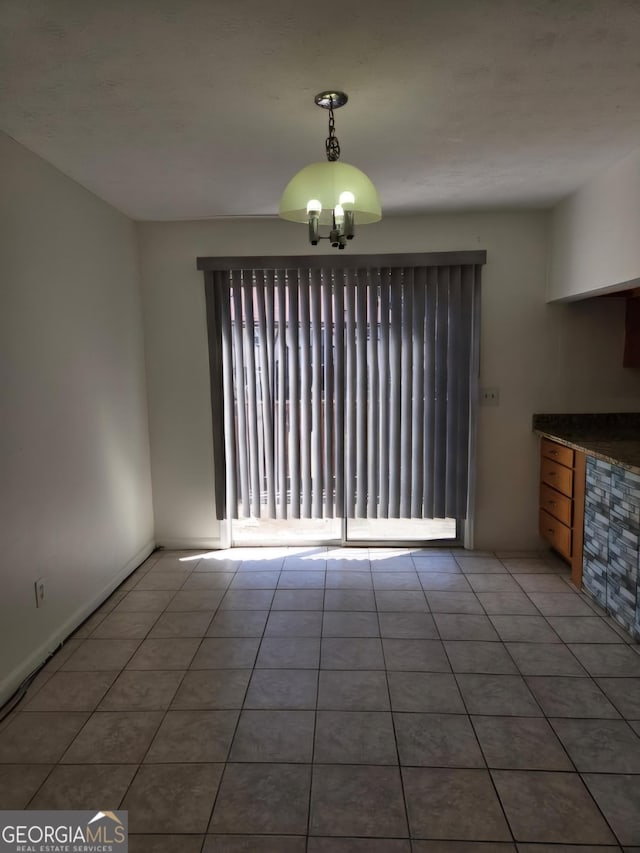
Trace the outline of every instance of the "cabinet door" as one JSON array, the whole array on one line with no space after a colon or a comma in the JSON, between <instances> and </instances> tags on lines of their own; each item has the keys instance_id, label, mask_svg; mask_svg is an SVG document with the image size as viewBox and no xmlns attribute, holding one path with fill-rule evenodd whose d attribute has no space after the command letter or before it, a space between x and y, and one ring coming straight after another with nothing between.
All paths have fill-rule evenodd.
<instances>
[{"instance_id":1,"label":"cabinet door","mask_svg":"<svg viewBox=\"0 0 640 853\"><path fill-rule=\"evenodd\" d=\"M586 485L584 519L583 566L583 585L598 604L605 609L607 608L607 568L609 553L609 523L611 496L611 480L612 466L608 463L587 456L586 465Z\"/></svg>"},{"instance_id":2,"label":"cabinet door","mask_svg":"<svg viewBox=\"0 0 640 853\"><path fill-rule=\"evenodd\" d=\"M640 541L640 476L618 466L612 466L611 479L611 493L609 525L607 588L607 608L612 616L630 633L635 633L635 627L638 620L637 609L638 556Z\"/></svg>"}]
</instances>

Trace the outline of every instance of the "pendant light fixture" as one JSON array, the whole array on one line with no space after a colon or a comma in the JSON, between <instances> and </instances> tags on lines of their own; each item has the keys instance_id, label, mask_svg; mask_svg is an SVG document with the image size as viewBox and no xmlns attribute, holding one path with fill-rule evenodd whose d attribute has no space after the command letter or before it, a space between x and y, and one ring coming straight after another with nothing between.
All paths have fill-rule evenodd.
<instances>
[{"instance_id":1,"label":"pendant light fixture","mask_svg":"<svg viewBox=\"0 0 640 853\"><path fill-rule=\"evenodd\" d=\"M325 143L327 160L310 164L297 173L286 186L280 202L279 215L283 219L308 225L310 243L316 246L321 239L328 239L335 248L344 249L347 241L354 237L355 226L374 222L381 219L380 201L376 188L364 172L349 164L339 161L340 145L335 132L334 110L347 104L348 96L342 91L324 91L315 96L315 104L329 111L329 134ZM329 233L321 234L321 230Z\"/></svg>"}]
</instances>

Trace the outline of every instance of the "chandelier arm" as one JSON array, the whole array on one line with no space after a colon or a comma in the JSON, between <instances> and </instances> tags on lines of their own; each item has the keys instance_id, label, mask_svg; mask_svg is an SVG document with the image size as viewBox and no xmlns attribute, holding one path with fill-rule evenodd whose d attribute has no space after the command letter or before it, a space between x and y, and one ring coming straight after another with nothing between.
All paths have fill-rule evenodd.
<instances>
[{"instance_id":1,"label":"chandelier arm","mask_svg":"<svg viewBox=\"0 0 640 853\"><path fill-rule=\"evenodd\" d=\"M322 235L319 231L319 222L318 217L311 212L308 219L309 233L309 241L313 246L318 245L319 240L329 240L333 248L344 249L348 240L354 239L355 227L352 213L345 214L344 222L336 222L334 213L332 218L333 222L328 235Z\"/></svg>"}]
</instances>

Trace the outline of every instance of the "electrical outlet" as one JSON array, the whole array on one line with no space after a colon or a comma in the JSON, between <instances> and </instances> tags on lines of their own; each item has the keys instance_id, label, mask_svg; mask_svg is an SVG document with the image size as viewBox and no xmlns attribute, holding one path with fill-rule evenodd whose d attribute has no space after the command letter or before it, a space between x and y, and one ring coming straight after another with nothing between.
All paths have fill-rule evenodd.
<instances>
[{"instance_id":1,"label":"electrical outlet","mask_svg":"<svg viewBox=\"0 0 640 853\"><path fill-rule=\"evenodd\" d=\"M484 388L480 390L480 405L488 405L499 406L499 390L496 388Z\"/></svg>"},{"instance_id":2,"label":"electrical outlet","mask_svg":"<svg viewBox=\"0 0 640 853\"><path fill-rule=\"evenodd\" d=\"M39 578L34 582L36 602L36 607L40 608L44 606L46 589L45 582L45 578Z\"/></svg>"}]
</instances>

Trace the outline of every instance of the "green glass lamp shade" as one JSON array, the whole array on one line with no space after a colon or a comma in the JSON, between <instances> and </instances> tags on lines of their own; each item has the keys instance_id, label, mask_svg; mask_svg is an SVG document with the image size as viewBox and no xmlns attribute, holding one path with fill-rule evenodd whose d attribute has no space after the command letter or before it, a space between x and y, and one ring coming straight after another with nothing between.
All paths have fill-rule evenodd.
<instances>
[{"instance_id":1,"label":"green glass lamp shade","mask_svg":"<svg viewBox=\"0 0 640 853\"><path fill-rule=\"evenodd\" d=\"M321 206L319 223L323 225L332 225L333 210L340 204L345 211L353 211L355 225L372 223L381 219L381 207L377 190L369 178L360 169L341 161L323 161L310 164L297 173L290 181L286 187L280 202L279 214L282 219L306 224L309 220L309 209L317 209L317 201Z\"/></svg>"}]
</instances>

